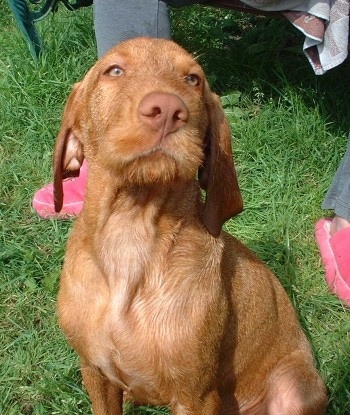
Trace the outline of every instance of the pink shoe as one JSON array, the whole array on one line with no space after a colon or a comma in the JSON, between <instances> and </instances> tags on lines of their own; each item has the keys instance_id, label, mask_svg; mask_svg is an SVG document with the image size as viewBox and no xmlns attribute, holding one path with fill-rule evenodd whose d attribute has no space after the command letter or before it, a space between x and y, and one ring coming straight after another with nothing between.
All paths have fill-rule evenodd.
<instances>
[{"instance_id":1,"label":"pink shoe","mask_svg":"<svg viewBox=\"0 0 350 415\"><path fill-rule=\"evenodd\" d=\"M63 182L63 206L61 212L55 213L53 193L53 183L50 183L37 191L34 196L32 204L34 209L39 216L44 219L56 218L63 219L68 219L77 216L82 210L87 178L87 163L84 161L80 169L80 175L77 177L65 179Z\"/></svg>"},{"instance_id":2,"label":"pink shoe","mask_svg":"<svg viewBox=\"0 0 350 415\"><path fill-rule=\"evenodd\" d=\"M350 227L339 230L334 235L330 236L330 219L321 219L316 223L315 230L315 235L319 248L323 264L325 268L326 278L327 283L331 291L335 294L350 308Z\"/></svg>"}]
</instances>

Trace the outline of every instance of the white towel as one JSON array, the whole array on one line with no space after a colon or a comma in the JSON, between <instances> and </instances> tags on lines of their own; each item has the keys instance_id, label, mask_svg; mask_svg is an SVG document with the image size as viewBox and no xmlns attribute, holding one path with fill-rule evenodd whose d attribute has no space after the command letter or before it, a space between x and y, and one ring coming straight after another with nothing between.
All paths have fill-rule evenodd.
<instances>
[{"instance_id":1,"label":"white towel","mask_svg":"<svg viewBox=\"0 0 350 415\"><path fill-rule=\"evenodd\" d=\"M349 16L350 0L240 0L252 7L266 11L280 11L296 27L305 34L305 41L303 47L304 52L317 75L321 75L340 64L347 58L349 46Z\"/></svg>"}]
</instances>

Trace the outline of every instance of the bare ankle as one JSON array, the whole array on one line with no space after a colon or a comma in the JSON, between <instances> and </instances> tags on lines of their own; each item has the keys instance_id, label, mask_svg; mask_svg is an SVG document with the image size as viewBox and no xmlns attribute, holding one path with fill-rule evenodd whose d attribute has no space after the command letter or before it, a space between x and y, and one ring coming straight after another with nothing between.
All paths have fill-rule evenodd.
<instances>
[{"instance_id":1,"label":"bare ankle","mask_svg":"<svg viewBox=\"0 0 350 415\"><path fill-rule=\"evenodd\" d=\"M350 227L350 221L347 220L339 216L335 216L332 221L330 227L330 234L332 235L338 231L345 228Z\"/></svg>"}]
</instances>

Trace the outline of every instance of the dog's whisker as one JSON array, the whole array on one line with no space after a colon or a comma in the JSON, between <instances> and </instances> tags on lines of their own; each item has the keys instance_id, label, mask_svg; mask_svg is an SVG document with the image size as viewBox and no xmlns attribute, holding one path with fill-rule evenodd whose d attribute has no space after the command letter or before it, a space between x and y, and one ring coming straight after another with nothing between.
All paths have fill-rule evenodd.
<instances>
[{"instance_id":1,"label":"dog's whisker","mask_svg":"<svg viewBox=\"0 0 350 415\"><path fill-rule=\"evenodd\" d=\"M230 128L219 99L209 88L202 69L188 53L173 42L159 39L138 38L119 44L95 64L83 80L74 87L66 105L54 152L56 198L62 203L61 179L66 168L78 169L85 156L89 171L83 209L76 221L68 242L61 278L58 299L59 322L68 341L80 356L83 381L91 398L94 415L123 415L123 394L139 403L170 406L173 415L222 414L267 415L323 415L326 409L327 397L325 386L316 370L310 345L301 328L290 300L277 278L251 251L235 238L222 230L223 223L241 212L243 205L232 154ZM121 74L108 69L120 62L127 69Z\"/></svg>"}]
</instances>

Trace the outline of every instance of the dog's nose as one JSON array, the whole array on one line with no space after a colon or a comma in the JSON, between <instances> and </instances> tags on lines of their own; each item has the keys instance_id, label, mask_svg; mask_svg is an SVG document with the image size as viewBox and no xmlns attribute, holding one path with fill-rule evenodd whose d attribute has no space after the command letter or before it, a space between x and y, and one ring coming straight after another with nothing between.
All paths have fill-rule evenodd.
<instances>
[{"instance_id":1,"label":"dog's nose","mask_svg":"<svg viewBox=\"0 0 350 415\"><path fill-rule=\"evenodd\" d=\"M153 92L146 95L139 104L138 111L139 119L153 128L154 130L161 131L163 136L176 131L185 125L189 118L188 108L181 98L174 94L170 93L157 92Z\"/></svg>"}]
</instances>

